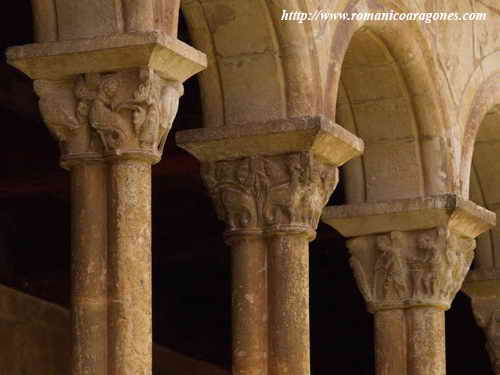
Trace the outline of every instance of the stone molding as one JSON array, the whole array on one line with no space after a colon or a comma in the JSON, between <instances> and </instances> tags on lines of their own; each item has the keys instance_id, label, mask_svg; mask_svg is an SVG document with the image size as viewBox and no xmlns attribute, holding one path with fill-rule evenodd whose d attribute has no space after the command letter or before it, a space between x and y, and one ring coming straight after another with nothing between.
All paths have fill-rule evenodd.
<instances>
[{"instance_id":1,"label":"stone molding","mask_svg":"<svg viewBox=\"0 0 500 375\"><path fill-rule=\"evenodd\" d=\"M179 146L190 152L202 162L211 162L257 156L268 156L301 152L310 152L328 163L340 166L349 160L362 154L364 149L363 141L332 121L322 116L276 120L264 123L254 123L238 125L197 129L181 131L176 134L176 140Z\"/></svg>"},{"instance_id":2,"label":"stone molding","mask_svg":"<svg viewBox=\"0 0 500 375\"><path fill-rule=\"evenodd\" d=\"M182 83L188 78L206 68L207 64L206 55L173 37L161 32L136 32L90 38L47 43L37 43L7 48L7 62L35 80L59 80L76 74L108 72L138 68L146 68L155 70L163 79L178 81Z\"/></svg>"},{"instance_id":3,"label":"stone molding","mask_svg":"<svg viewBox=\"0 0 500 375\"><path fill-rule=\"evenodd\" d=\"M367 303L369 312L374 312L382 310L432 306L444 310L449 309L451 303L460 288L473 260L475 244L475 240L460 236L444 227L439 227L434 229L405 232L395 231L383 234L364 236L351 239L346 243L351 255L350 263L359 287Z\"/></svg>"},{"instance_id":4,"label":"stone molding","mask_svg":"<svg viewBox=\"0 0 500 375\"><path fill-rule=\"evenodd\" d=\"M351 237L396 231L407 231L445 227L458 234L465 237L474 238L480 234L496 226L496 214L490 211L452 193L447 194L389 201L326 207L321 219L347 237Z\"/></svg>"}]
</instances>

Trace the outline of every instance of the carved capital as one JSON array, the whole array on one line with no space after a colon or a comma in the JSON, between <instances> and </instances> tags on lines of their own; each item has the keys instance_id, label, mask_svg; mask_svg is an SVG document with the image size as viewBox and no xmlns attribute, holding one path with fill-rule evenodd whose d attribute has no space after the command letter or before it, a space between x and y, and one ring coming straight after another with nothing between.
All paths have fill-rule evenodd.
<instances>
[{"instance_id":1,"label":"carved capital","mask_svg":"<svg viewBox=\"0 0 500 375\"><path fill-rule=\"evenodd\" d=\"M338 182L338 170L336 166L324 162L307 151L275 156L259 156L204 164L202 170L203 179L214 201L218 216L227 223L227 234L238 232L256 233L263 232L270 234L282 232L305 232L313 236L322 211Z\"/></svg>"},{"instance_id":2,"label":"carved capital","mask_svg":"<svg viewBox=\"0 0 500 375\"><path fill-rule=\"evenodd\" d=\"M493 298L472 298L472 304L473 310L477 323L483 330L486 336L486 347L490 357L492 365L496 374L500 374L500 296L497 296Z\"/></svg>"},{"instance_id":3,"label":"carved capital","mask_svg":"<svg viewBox=\"0 0 500 375\"><path fill-rule=\"evenodd\" d=\"M69 155L78 155L83 158L92 159L98 159L102 158L102 148L98 141L97 135L91 128L82 116L80 116L77 110L78 106L78 100L75 95L76 78L74 77L68 79L56 81L40 80L34 81L34 87L35 91L40 98L39 103L40 112L49 130L55 139L59 141L63 161Z\"/></svg>"},{"instance_id":4,"label":"carved capital","mask_svg":"<svg viewBox=\"0 0 500 375\"><path fill-rule=\"evenodd\" d=\"M144 159L153 163L160 160L167 136L177 112L179 99L183 92L182 83L162 79L154 70L145 68L109 73L96 73L74 76L69 79L59 81L35 80L35 90L41 99L39 105L43 117L50 131L60 143L63 165L69 165L73 162L84 159L97 159L123 157Z\"/></svg>"},{"instance_id":5,"label":"carved capital","mask_svg":"<svg viewBox=\"0 0 500 375\"><path fill-rule=\"evenodd\" d=\"M403 232L396 231L385 234L364 236L349 240L347 244L351 254L350 262L359 287L371 312L387 309L397 309L421 306L433 306L443 309L448 309L454 297L459 290L470 267L474 254L475 240L461 236L443 227L439 227L434 229L426 230Z\"/></svg>"}]
</instances>

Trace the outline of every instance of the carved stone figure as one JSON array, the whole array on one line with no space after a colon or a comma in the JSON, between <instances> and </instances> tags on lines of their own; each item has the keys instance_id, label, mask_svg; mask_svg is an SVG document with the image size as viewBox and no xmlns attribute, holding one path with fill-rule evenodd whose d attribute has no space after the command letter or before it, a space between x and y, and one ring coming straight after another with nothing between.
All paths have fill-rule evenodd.
<instances>
[{"instance_id":1,"label":"carved stone figure","mask_svg":"<svg viewBox=\"0 0 500 375\"><path fill-rule=\"evenodd\" d=\"M443 258L441 249L446 248L446 231L442 228L438 228L435 233L423 232L417 239L417 256L410 261L410 273L412 281L413 298L425 298L425 296L431 296L436 294L439 288L440 276L443 266ZM437 235L437 238L433 238L432 234ZM446 272L446 268L442 271Z\"/></svg>"},{"instance_id":2,"label":"carved stone figure","mask_svg":"<svg viewBox=\"0 0 500 375\"><path fill-rule=\"evenodd\" d=\"M220 218L227 222L229 230L245 229L270 228L277 225L293 225L306 227L314 230L317 226L322 209L326 204L337 183L338 178L335 166L326 164L307 153L295 153L279 156L257 157L226 161L222 161L203 166L202 174L206 185L213 198Z\"/></svg>"},{"instance_id":3,"label":"carved stone figure","mask_svg":"<svg viewBox=\"0 0 500 375\"><path fill-rule=\"evenodd\" d=\"M378 236L376 240L377 249L380 251L375 266L375 271L377 274L376 280L382 280L382 286L380 291L383 299L391 300L405 297L407 291L407 287L405 277L405 271L402 258L401 259L402 245L402 233L394 232L389 235Z\"/></svg>"},{"instance_id":4,"label":"carved stone figure","mask_svg":"<svg viewBox=\"0 0 500 375\"><path fill-rule=\"evenodd\" d=\"M35 81L35 90L40 97L40 109L48 127L61 144L63 158L77 157L89 153L101 154L103 158L108 154L120 154L129 152L149 154L154 159L159 160L178 108L179 99L183 92L182 83L163 80L152 69L139 69L112 73L89 73L64 81Z\"/></svg>"},{"instance_id":5,"label":"carved stone figure","mask_svg":"<svg viewBox=\"0 0 500 375\"><path fill-rule=\"evenodd\" d=\"M458 291L470 266L473 254L474 241L469 239L461 238L444 228L437 228L431 230L408 232L393 232L382 235L367 236L363 238L350 240L348 244L351 254L350 262L359 287L371 310L391 308L402 308L419 305L434 305L443 308L448 306Z\"/></svg>"},{"instance_id":6,"label":"carved stone figure","mask_svg":"<svg viewBox=\"0 0 500 375\"><path fill-rule=\"evenodd\" d=\"M92 127L99 135L105 150L118 147L123 141L125 136L119 123L123 119L114 111L113 102L119 88L119 81L112 75L108 75L99 82L98 87L91 95L91 89L85 90L85 81L83 77L78 81L77 94L89 91L89 94L84 96L84 100L88 100L87 97L91 97L88 116L89 123Z\"/></svg>"},{"instance_id":7,"label":"carved stone figure","mask_svg":"<svg viewBox=\"0 0 500 375\"><path fill-rule=\"evenodd\" d=\"M40 111L45 122L50 132L59 142L62 155L66 154L72 150L71 144L74 142L75 137L80 133L77 130L84 126L77 115L75 110L76 106L76 101L73 92L74 80L52 81L39 80L34 82L34 87L36 94L40 97L39 104Z\"/></svg>"}]
</instances>

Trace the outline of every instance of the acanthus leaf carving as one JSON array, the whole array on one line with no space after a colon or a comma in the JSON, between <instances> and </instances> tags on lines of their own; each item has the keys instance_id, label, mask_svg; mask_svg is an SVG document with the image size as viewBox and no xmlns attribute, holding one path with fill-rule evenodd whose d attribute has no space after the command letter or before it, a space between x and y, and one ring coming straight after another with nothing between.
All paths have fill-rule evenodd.
<instances>
[{"instance_id":1,"label":"acanthus leaf carving","mask_svg":"<svg viewBox=\"0 0 500 375\"><path fill-rule=\"evenodd\" d=\"M407 232L393 232L386 234L367 236L353 239L348 241L351 257L350 263L361 291L371 311L383 309L400 308L415 306L435 306L446 310L459 290L472 262L475 240L461 237L444 228L436 228L431 230Z\"/></svg>"}]
</instances>

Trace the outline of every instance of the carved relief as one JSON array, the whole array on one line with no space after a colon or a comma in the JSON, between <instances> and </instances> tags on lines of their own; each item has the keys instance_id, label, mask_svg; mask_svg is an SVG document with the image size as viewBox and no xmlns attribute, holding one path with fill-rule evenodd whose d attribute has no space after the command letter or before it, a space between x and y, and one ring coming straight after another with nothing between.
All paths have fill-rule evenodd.
<instances>
[{"instance_id":1,"label":"carved relief","mask_svg":"<svg viewBox=\"0 0 500 375\"><path fill-rule=\"evenodd\" d=\"M437 228L433 230L409 232L392 232L388 234L362 237L350 240L348 244L351 254L350 263L361 291L369 306L370 310L393 308L402 308L406 306L431 305L447 308L460 288L472 262L475 240L459 237L444 228Z\"/></svg>"},{"instance_id":2,"label":"carved relief","mask_svg":"<svg viewBox=\"0 0 500 375\"><path fill-rule=\"evenodd\" d=\"M106 74L88 75L80 77L76 85L75 94L78 100L78 107L82 117L88 118L88 122L99 135L105 151L120 154L126 152L142 152L151 154L155 156L161 156L167 136L177 112L179 99L182 94L182 85L178 83L161 79L152 69L142 69L138 71L130 71Z\"/></svg>"},{"instance_id":3,"label":"carved relief","mask_svg":"<svg viewBox=\"0 0 500 375\"><path fill-rule=\"evenodd\" d=\"M406 295L408 290L408 286L406 281L405 272L402 256L405 238L403 233L399 232L394 232L389 235L384 235L376 237L376 244L378 255L376 259L375 268L376 275L374 288L378 298L389 300L400 299Z\"/></svg>"},{"instance_id":4,"label":"carved relief","mask_svg":"<svg viewBox=\"0 0 500 375\"><path fill-rule=\"evenodd\" d=\"M43 81L39 80L34 82L34 87L35 91L40 98L39 107L43 118L50 132L59 142L62 154L67 155L71 153L77 154L96 153L100 152L99 145L93 140L95 135L91 132L87 122L80 116L77 110L77 102L73 92L75 84L75 80L53 81Z\"/></svg>"},{"instance_id":5,"label":"carved relief","mask_svg":"<svg viewBox=\"0 0 500 375\"><path fill-rule=\"evenodd\" d=\"M92 153L102 157L109 155L134 154L143 155L155 161L161 157L167 136L177 112L180 97L184 91L181 83L163 80L152 69L141 69L106 74L96 73L82 75L67 81L35 81L35 89L40 98L40 110L50 130L60 142L64 159L73 158Z\"/></svg>"},{"instance_id":6,"label":"carved relief","mask_svg":"<svg viewBox=\"0 0 500 375\"><path fill-rule=\"evenodd\" d=\"M491 299L472 299L473 310L478 324L483 330L486 336L487 341L486 346L494 369L496 374L500 374L500 298Z\"/></svg>"},{"instance_id":7,"label":"carved relief","mask_svg":"<svg viewBox=\"0 0 500 375\"><path fill-rule=\"evenodd\" d=\"M317 227L322 209L326 204L338 181L338 172L336 167L319 161L309 153L296 153L277 156L247 158L229 161L221 161L203 166L202 173L205 183L214 201L219 217L227 223L229 231L245 229L260 229L283 225L306 226L313 230Z\"/></svg>"}]
</instances>

